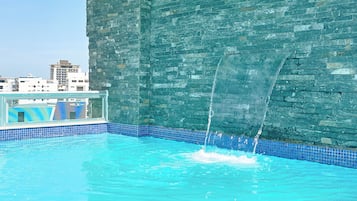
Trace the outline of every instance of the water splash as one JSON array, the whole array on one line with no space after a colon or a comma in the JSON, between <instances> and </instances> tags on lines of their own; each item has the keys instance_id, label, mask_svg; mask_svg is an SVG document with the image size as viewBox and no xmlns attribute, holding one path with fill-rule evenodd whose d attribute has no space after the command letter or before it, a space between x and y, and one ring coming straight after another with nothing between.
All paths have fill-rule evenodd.
<instances>
[{"instance_id":1,"label":"water splash","mask_svg":"<svg viewBox=\"0 0 357 201\"><path fill-rule=\"evenodd\" d=\"M270 102L270 98L277 80L278 77L281 71L281 70L289 56L288 54L287 56L283 58L283 59L280 63L278 68L273 78L273 81L271 85L268 90L267 98L265 102L264 112L262 121L255 137L254 138L253 145L254 143L253 154L257 153L256 152L256 148L258 144L259 137L261 136L263 128L267 113L269 104Z\"/></svg>"},{"instance_id":2,"label":"water splash","mask_svg":"<svg viewBox=\"0 0 357 201\"><path fill-rule=\"evenodd\" d=\"M193 153L190 157L195 161L202 163L217 163L231 165L238 165L248 167L256 166L258 165L256 157L249 157L246 155L237 156L233 155L222 154L215 152L206 152L206 151L202 149L198 151Z\"/></svg>"}]
</instances>

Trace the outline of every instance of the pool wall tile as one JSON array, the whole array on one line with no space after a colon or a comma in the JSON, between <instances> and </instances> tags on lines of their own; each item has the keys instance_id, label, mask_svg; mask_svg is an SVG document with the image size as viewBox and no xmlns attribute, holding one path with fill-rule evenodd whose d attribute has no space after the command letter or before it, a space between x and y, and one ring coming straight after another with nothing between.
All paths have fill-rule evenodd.
<instances>
[{"instance_id":1,"label":"pool wall tile","mask_svg":"<svg viewBox=\"0 0 357 201\"><path fill-rule=\"evenodd\" d=\"M352 168L357 168L357 152L353 150L344 150L333 148L308 145L284 142L260 139L255 153L291 159L303 160ZM140 137L141 136L150 136L165 139L185 142L203 145L205 141L206 133L201 131L194 131L182 129L176 129L157 126L136 126L114 123L108 123L108 132ZM243 136L228 135L219 133L210 133L207 140L207 144L223 148L243 151L252 152L254 148L254 139L249 137Z\"/></svg>"},{"instance_id":2,"label":"pool wall tile","mask_svg":"<svg viewBox=\"0 0 357 201\"><path fill-rule=\"evenodd\" d=\"M99 124L80 125L70 126L57 126L21 129L6 129L0 130L0 141L19 140L33 138L40 138L57 137L87 134L96 134L109 132L115 134L120 134L137 137L148 136L203 145L205 141L206 133L201 131L196 131L181 129L175 129L156 126L149 126L133 125L114 123L103 123ZM333 148L276 141L270 140L260 139L255 153L261 154L286 158L291 159L303 160L352 168L357 168L357 151ZM221 148L252 152L254 146L252 138L241 136L228 135L219 133L210 133L207 139L207 143Z\"/></svg>"},{"instance_id":3,"label":"pool wall tile","mask_svg":"<svg viewBox=\"0 0 357 201\"><path fill-rule=\"evenodd\" d=\"M149 131L150 136L166 139L178 141L182 141L197 144L204 144L205 134L204 132L186 130L182 129L172 129L163 127L155 126L150 126Z\"/></svg>"},{"instance_id":4,"label":"pool wall tile","mask_svg":"<svg viewBox=\"0 0 357 201\"><path fill-rule=\"evenodd\" d=\"M258 144L256 152L262 154L281 157L291 159L303 160L321 163L326 164L335 165L352 168L357 168L357 152L353 150L346 150L334 148L327 147L323 147L310 145L298 144L268 140L264 140L260 139Z\"/></svg>"},{"instance_id":5,"label":"pool wall tile","mask_svg":"<svg viewBox=\"0 0 357 201\"><path fill-rule=\"evenodd\" d=\"M150 126L144 125L140 126L139 125L138 131L138 135L141 136L149 136L150 134Z\"/></svg>"},{"instance_id":6,"label":"pool wall tile","mask_svg":"<svg viewBox=\"0 0 357 201\"><path fill-rule=\"evenodd\" d=\"M144 125L135 125L116 123L109 123L108 126L108 131L109 133L118 134L122 134L124 135L138 137L145 136L149 135L150 131L149 130L150 126Z\"/></svg>"},{"instance_id":7,"label":"pool wall tile","mask_svg":"<svg viewBox=\"0 0 357 201\"><path fill-rule=\"evenodd\" d=\"M108 127L106 123L101 124L89 124L83 125L61 126L42 127L32 128L28 128L22 129L24 128L12 129L0 130L0 141L15 140L19 140L31 138L40 138L57 137L77 135L86 134L92 134L103 133L108 132Z\"/></svg>"},{"instance_id":8,"label":"pool wall tile","mask_svg":"<svg viewBox=\"0 0 357 201\"><path fill-rule=\"evenodd\" d=\"M108 126L108 131L109 133L120 134L126 135L128 136L139 137L139 126L137 125L124 124L116 123L109 123Z\"/></svg>"},{"instance_id":9,"label":"pool wall tile","mask_svg":"<svg viewBox=\"0 0 357 201\"><path fill-rule=\"evenodd\" d=\"M300 144L276 141L260 139L255 153L261 154L286 158L291 159L303 160L352 168L357 168L357 152L353 150L343 150L334 148ZM139 132L134 136L150 136L164 139L187 142L202 145L204 144L206 134L205 132L168 128L157 126L143 126L133 127L126 125L116 124L114 127L111 122L108 126L108 131L116 133L124 134L128 133L128 135L133 136L130 130L134 130ZM217 133L210 133L207 140L208 144L223 148L243 151L252 152L254 147L253 138L242 136L229 135Z\"/></svg>"},{"instance_id":10,"label":"pool wall tile","mask_svg":"<svg viewBox=\"0 0 357 201\"><path fill-rule=\"evenodd\" d=\"M172 140L181 141L197 144L203 145L205 141L206 133L201 131L193 131L181 129L172 129L163 127L155 126L149 126L149 135L155 137ZM231 149L251 152L253 149L253 139L243 136L238 136L210 133L207 139L207 145L214 145L221 148Z\"/></svg>"}]
</instances>

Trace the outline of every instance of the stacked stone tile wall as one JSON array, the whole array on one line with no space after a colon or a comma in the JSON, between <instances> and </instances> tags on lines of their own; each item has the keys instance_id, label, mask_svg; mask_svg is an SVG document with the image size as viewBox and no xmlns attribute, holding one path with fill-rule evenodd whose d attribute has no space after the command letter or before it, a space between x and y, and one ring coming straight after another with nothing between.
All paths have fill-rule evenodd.
<instances>
[{"instance_id":1,"label":"stacked stone tile wall","mask_svg":"<svg viewBox=\"0 0 357 201\"><path fill-rule=\"evenodd\" d=\"M255 136L260 126L264 125L261 137L269 139L354 148L357 147L357 50L357 13L356 0L285 0L280 1L200 0L87 0L87 34L89 38L90 62L90 79L92 89L110 89L110 118L112 122L135 124L147 124L175 128L206 130L212 87L216 71L217 75L213 106L212 131L238 135Z\"/></svg>"},{"instance_id":2,"label":"stacked stone tile wall","mask_svg":"<svg viewBox=\"0 0 357 201\"><path fill-rule=\"evenodd\" d=\"M145 42L150 29L144 30L140 27L149 26L146 22L145 17L150 18L147 14L150 10L142 12L142 8L145 9L145 1L128 1L106 0L97 1L95 0L87 0L87 34L89 37L89 47L90 88L93 90L109 90L109 118L114 122L138 124L143 121L143 117L147 116L147 101L146 92L148 76L148 62L143 62L148 54L143 50L148 47L148 42Z\"/></svg>"}]
</instances>

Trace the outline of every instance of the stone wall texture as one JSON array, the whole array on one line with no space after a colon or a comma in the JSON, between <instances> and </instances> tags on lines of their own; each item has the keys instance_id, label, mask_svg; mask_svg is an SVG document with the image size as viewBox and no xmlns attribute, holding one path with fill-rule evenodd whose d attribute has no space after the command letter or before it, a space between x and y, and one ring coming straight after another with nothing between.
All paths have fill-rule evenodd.
<instances>
[{"instance_id":1,"label":"stone wall texture","mask_svg":"<svg viewBox=\"0 0 357 201\"><path fill-rule=\"evenodd\" d=\"M261 138L349 148L357 148L357 0L282 0L276 1L258 0L87 0L87 34L89 38L91 90L109 89L110 121L119 123L156 125L173 128L180 128L196 130L205 130L207 126L212 89L215 84L212 109L211 131L254 137L262 125L263 130Z\"/></svg>"}]
</instances>

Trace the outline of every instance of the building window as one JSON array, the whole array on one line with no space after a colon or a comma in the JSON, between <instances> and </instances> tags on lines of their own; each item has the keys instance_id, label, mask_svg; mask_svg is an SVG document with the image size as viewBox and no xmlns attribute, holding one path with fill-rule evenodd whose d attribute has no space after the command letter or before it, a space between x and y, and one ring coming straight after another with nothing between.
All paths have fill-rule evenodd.
<instances>
[{"instance_id":1,"label":"building window","mask_svg":"<svg viewBox=\"0 0 357 201\"><path fill-rule=\"evenodd\" d=\"M70 112L70 119L76 119L76 112Z\"/></svg>"},{"instance_id":2,"label":"building window","mask_svg":"<svg viewBox=\"0 0 357 201\"><path fill-rule=\"evenodd\" d=\"M23 112L18 112L18 122L24 122L25 120L25 113Z\"/></svg>"}]
</instances>

